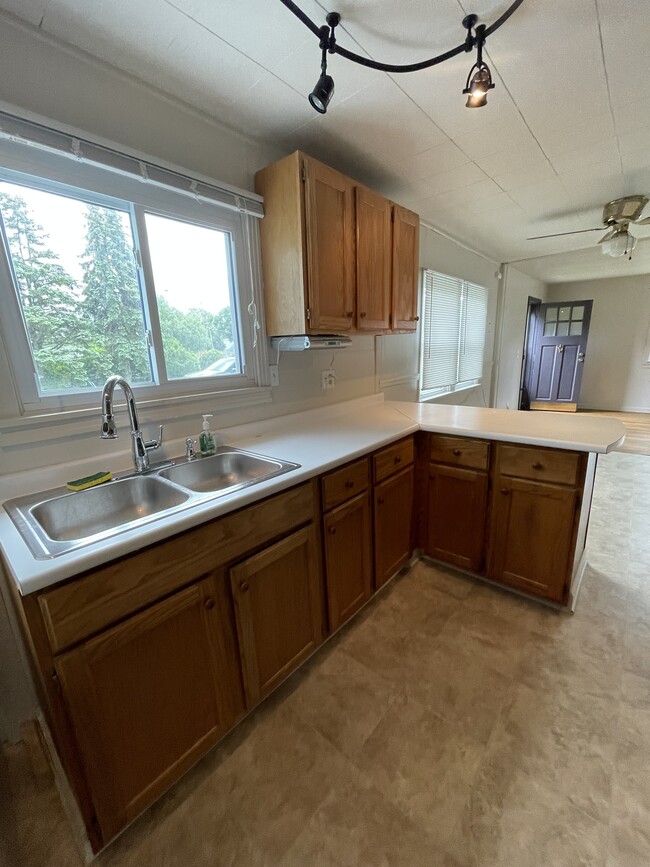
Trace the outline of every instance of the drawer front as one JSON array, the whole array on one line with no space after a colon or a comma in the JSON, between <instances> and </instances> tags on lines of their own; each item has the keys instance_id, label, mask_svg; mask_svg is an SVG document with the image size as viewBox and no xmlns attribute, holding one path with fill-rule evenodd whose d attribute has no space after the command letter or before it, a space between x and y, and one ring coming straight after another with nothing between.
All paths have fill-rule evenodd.
<instances>
[{"instance_id":1,"label":"drawer front","mask_svg":"<svg viewBox=\"0 0 650 867\"><path fill-rule=\"evenodd\" d=\"M254 549L261 544L291 531L294 527L313 519L315 513L314 488L309 482L147 548L138 554L127 556L68 583L42 593L38 599L52 650L56 653L152 603L158 599Z\"/></svg>"},{"instance_id":2,"label":"drawer front","mask_svg":"<svg viewBox=\"0 0 650 867\"><path fill-rule=\"evenodd\" d=\"M373 465L374 479L376 483L380 482L394 473L412 464L414 459L414 445L413 438L409 437L385 448L377 452L373 456Z\"/></svg>"},{"instance_id":3,"label":"drawer front","mask_svg":"<svg viewBox=\"0 0 650 867\"><path fill-rule=\"evenodd\" d=\"M525 479L571 485L579 484L580 453L565 451L545 448L514 446L499 444L499 470L501 474Z\"/></svg>"},{"instance_id":4,"label":"drawer front","mask_svg":"<svg viewBox=\"0 0 650 867\"><path fill-rule=\"evenodd\" d=\"M324 511L331 509L350 499L368 488L369 482L369 463L367 457L330 472L322 477L322 502Z\"/></svg>"},{"instance_id":5,"label":"drawer front","mask_svg":"<svg viewBox=\"0 0 650 867\"><path fill-rule=\"evenodd\" d=\"M490 444L486 441L464 437L431 435L430 440L430 458L432 462L442 463L471 469L488 470Z\"/></svg>"}]
</instances>

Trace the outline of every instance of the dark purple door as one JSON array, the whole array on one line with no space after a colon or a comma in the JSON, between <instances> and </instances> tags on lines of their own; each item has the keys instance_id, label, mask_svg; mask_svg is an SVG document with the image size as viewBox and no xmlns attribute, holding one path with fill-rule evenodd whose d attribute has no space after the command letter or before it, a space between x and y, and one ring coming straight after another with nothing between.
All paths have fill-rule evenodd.
<instances>
[{"instance_id":1,"label":"dark purple door","mask_svg":"<svg viewBox=\"0 0 650 867\"><path fill-rule=\"evenodd\" d=\"M531 404L538 403L577 405L586 353L589 326L593 301L557 302L541 304L536 319L535 336L528 382L528 388Z\"/></svg>"}]
</instances>

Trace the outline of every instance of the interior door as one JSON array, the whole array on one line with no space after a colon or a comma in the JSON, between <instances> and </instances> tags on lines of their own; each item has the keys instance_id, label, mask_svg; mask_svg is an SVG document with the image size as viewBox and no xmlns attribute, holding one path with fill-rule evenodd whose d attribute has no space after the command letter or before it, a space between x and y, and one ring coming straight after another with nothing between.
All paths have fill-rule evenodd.
<instances>
[{"instance_id":1,"label":"interior door","mask_svg":"<svg viewBox=\"0 0 650 867\"><path fill-rule=\"evenodd\" d=\"M547 409L576 411L586 353L592 305L591 299L581 301L542 303L535 318L535 334L527 383L531 409Z\"/></svg>"}]
</instances>

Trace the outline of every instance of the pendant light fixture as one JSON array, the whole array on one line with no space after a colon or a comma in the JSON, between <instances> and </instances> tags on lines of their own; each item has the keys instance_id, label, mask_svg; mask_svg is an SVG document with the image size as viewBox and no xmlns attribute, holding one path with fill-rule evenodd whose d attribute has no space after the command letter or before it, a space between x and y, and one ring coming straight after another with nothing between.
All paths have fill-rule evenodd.
<instances>
[{"instance_id":1,"label":"pendant light fixture","mask_svg":"<svg viewBox=\"0 0 650 867\"><path fill-rule=\"evenodd\" d=\"M327 54L336 54L355 63L380 71L391 73L416 72L436 65L463 53L477 49L477 60L470 70L463 93L469 95L465 106L469 108L483 107L487 102L487 93L494 85L489 67L483 60L482 54L486 39L506 22L525 0L515 0L492 25L477 25L478 16L474 14L467 15L462 23L468 32L464 42L445 52L429 59L411 64L387 64L367 58L341 47L336 41L335 30L342 18L337 12L329 12L326 18L327 25L318 26L291 0L280 0L319 40L321 51L321 73L316 85L309 95L309 102L316 111L325 114L334 92L334 80L327 72Z\"/></svg>"}]
</instances>

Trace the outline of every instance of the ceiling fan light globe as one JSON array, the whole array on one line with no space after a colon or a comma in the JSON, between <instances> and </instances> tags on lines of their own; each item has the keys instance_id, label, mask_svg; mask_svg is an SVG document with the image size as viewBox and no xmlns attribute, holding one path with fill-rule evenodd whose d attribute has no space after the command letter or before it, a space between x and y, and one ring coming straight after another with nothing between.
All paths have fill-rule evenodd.
<instances>
[{"instance_id":1,"label":"ceiling fan light globe","mask_svg":"<svg viewBox=\"0 0 650 867\"><path fill-rule=\"evenodd\" d=\"M616 235L603 241L601 247L603 254L615 258L621 257L630 254L636 245L636 238L626 231L617 233Z\"/></svg>"}]
</instances>

